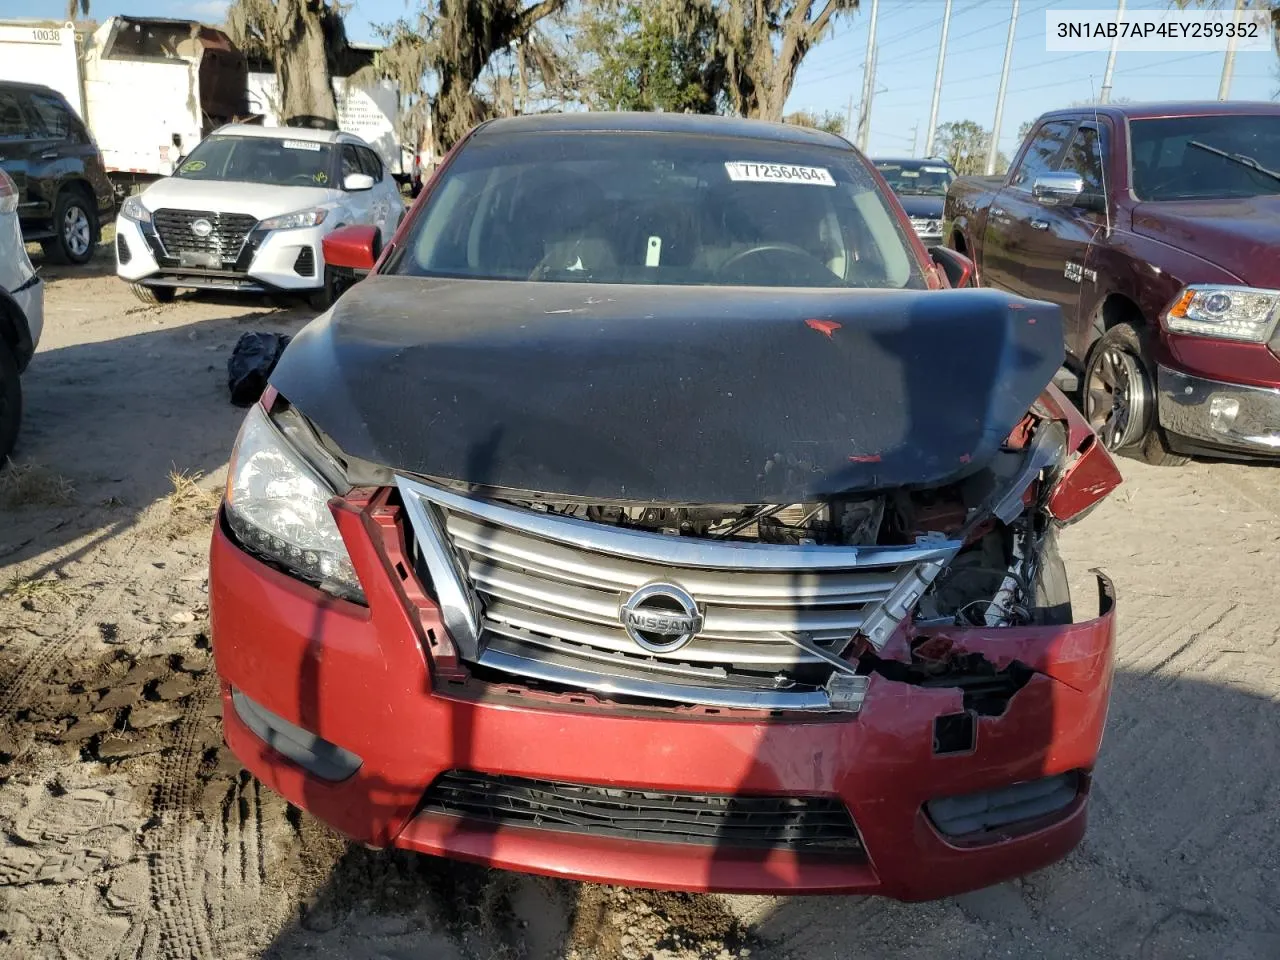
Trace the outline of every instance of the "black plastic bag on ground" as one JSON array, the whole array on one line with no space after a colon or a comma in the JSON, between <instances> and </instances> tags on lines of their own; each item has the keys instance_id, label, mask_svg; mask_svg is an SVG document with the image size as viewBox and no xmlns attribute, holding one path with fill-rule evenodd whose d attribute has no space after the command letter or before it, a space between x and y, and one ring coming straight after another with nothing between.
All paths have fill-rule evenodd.
<instances>
[{"instance_id":1,"label":"black plastic bag on ground","mask_svg":"<svg viewBox=\"0 0 1280 960\"><path fill-rule=\"evenodd\" d=\"M270 375L291 338L287 335L257 332L248 332L239 338L228 361L228 382L232 404L241 407L248 407L259 399L266 387Z\"/></svg>"}]
</instances>

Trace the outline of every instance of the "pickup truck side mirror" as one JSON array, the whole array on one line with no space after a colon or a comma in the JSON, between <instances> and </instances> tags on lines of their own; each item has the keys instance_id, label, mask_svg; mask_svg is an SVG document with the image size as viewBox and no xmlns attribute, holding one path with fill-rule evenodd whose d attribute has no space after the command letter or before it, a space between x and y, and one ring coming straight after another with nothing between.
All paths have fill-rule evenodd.
<instances>
[{"instance_id":1,"label":"pickup truck side mirror","mask_svg":"<svg viewBox=\"0 0 1280 960\"><path fill-rule=\"evenodd\" d=\"M929 249L929 253L934 262L940 267L946 277L951 288L956 289L975 286L975 264L967 256L947 247L936 246Z\"/></svg>"},{"instance_id":2,"label":"pickup truck side mirror","mask_svg":"<svg viewBox=\"0 0 1280 960\"><path fill-rule=\"evenodd\" d=\"M1048 206L1074 206L1084 189L1083 177L1074 173L1058 171L1042 173L1035 178L1032 188L1032 195L1034 199Z\"/></svg>"}]
</instances>

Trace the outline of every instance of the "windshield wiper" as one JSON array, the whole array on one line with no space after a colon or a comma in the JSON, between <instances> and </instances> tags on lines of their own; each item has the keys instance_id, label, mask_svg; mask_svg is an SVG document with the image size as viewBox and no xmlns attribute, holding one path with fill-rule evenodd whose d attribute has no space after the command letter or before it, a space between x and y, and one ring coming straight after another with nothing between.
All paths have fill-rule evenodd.
<instances>
[{"instance_id":1,"label":"windshield wiper","mask_svg":"<svg viewBox=\"0 0 1280 960\"><path fill-rule=\"evenodd\" d=\"M1280 182L1280 173L1263 166L1253 157L1239 153L1233 154L1216 147L1192 139L1187 144L1241 165L1276 180Z\"/></svg>"}]
</instances>

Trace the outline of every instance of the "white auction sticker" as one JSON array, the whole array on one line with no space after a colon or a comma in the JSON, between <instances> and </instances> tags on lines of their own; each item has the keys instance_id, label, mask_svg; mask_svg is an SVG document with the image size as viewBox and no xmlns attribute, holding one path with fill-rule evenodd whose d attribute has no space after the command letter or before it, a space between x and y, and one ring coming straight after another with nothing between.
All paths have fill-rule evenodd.
<instances>
[{"instance_id":1,"label":"white auction sticker","mask_svg":"<svg viewBox=\"0 0 1280 960\"><path fill-rule=\"evenodd\" d=\"M1223 51L1230 49L1240 52L1270 52L1272 48L1272 30L1269 11L1261 9L1239 10L1126 10L1117 12L1096 9L1092 10L1046 10L1046 51L1102 51L1114 48L1121 52Z\"/></svg>"},{"instance_id":2,"label":"white auction sticker","mask_svg":"<svg viewBox=\"0 0 1280 960\"><path fill-rule=\"evenodd\" d=\"M784 164L763 163L744 161L725 162L725 167L731 180L746 182L779 182L831 186L837 185L827 168Z\"/></svg>"},{"instance_id":3,"label":"white auction sticker","mask_svg":"<svg viewBox=\"0 0 1280 960\"><path fill-rule=\"evenodd\" d=\"M315 151L316 152L321 151L321 146L320 142L295 140L284 140L283 147L287 149Z\"/></svg>"}]
</instances>

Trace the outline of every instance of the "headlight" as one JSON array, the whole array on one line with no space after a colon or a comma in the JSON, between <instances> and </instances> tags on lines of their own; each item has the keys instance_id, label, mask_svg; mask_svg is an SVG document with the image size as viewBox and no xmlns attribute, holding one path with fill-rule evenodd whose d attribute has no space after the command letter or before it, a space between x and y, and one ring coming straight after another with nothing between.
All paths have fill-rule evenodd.
<instances>
[{"instance_id":1,"label":"headlight","mask_svg":"<svg viewBox=\"0 0 1280 960\"><path fill-rule=\"evenodd\" d=\"M244 420L229 466L225 503L226 515L231 529L248 549L278 563L300 576L339 596L363 602L363 591L328 503L336 494L275 427L261 407L255 405Z\"/></svg>"},{"instance_id":2,"label":"headlight","mask_svg":"<svg viewBox=\"0 0 1280 960\"><path fill-rule=\"evenodd\" d=\"M138 195L131 195L125 199L120 209L120 216L142 223L150 223L152 219L151 212L144 207Z\"/></svg>"},{"instance_id":3,"label":"headlight","mask_svg":"<svg viewBox=\"0 0 1280 960\"><path fill-rule=\"evenodd\" d=\"M267 230L290 229L315 226L324 222L328 212L327 208L312 208L265 219L258 224L259 228Z\"/></svg>"},{"instance_id":4,"label":"headlight","mask_svg":"<svg viewBox=\"0 0 1280 960\"><path fill-rule=\"evenodd\" d=\"M1184 288L1165 315L1166 328L1171 332L1251 342L1266 342L1275 330L1280 306L1280 291L1223 285L1196 284Z\"/></svg>"}]
</instances>

